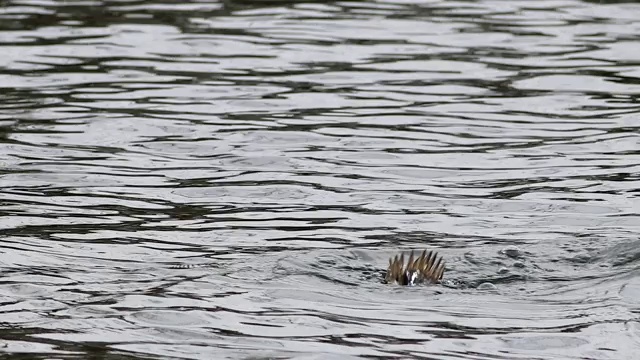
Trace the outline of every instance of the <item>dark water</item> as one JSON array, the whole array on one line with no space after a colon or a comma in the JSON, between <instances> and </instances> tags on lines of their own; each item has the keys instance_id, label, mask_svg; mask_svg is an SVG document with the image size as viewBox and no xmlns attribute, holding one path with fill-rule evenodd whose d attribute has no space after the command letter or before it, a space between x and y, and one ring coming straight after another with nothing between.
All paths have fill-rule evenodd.
<instances>
[{"instance_id":1,"label":"dark water","mask_svg":"<svg viewBox=\"0 0 640 360\"><path fill-rule=\"evenodd\" d=\"M375 358L474 359L637 359L640 341L640 4L619 2L539 1L383 1L315 2L95 1L9 0L0 2L0 270L0 352L22 358L328 359ZM388 258L402 250L436 248L447 261L446 282L440 286L405 288L380 283Z\"/></svg>"}]
</instances>

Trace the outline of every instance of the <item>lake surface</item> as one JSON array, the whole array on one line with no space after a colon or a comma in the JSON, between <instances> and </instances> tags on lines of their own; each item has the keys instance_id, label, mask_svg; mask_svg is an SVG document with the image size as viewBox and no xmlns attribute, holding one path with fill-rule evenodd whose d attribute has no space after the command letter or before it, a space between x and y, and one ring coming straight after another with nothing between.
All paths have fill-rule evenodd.
<instances>
[{"instance_id":1,"label":"lake surface","mask_svg":"<svg viewBox=\"0 0 640 360\"><path fill-rule=\"evenodd\" d=\"M6 0L0 10L0 352L27 359L358 359L637 359L640 334L640 4L631 2L537 1L351 1L347 2ZM403 287L381 283L389 256L412 250L436 249L448 262L443 285Z\"/></svg>"}]
</instances>

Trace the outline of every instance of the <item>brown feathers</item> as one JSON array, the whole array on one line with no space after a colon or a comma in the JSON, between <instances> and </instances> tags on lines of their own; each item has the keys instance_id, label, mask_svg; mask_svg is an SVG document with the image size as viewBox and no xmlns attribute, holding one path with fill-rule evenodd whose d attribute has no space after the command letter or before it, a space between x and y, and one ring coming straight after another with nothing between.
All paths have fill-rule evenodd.
<instances>
[{"instance_id":1,"label":"brown feathers","mask_svg":"<svg viewBox=\"0 0 640 360\"><path fill-rule=\"evenodd\" d=\"M397 283L401 285L413 285L424 282L436 283L441 280L444 272L445 265L443 259L434 251L428 251L424 250L418 258L414 258L414 252L412 251L406 264L404 254L389 259L389 266L385 278L386 283Z\"/></svg>"}]
</instances>

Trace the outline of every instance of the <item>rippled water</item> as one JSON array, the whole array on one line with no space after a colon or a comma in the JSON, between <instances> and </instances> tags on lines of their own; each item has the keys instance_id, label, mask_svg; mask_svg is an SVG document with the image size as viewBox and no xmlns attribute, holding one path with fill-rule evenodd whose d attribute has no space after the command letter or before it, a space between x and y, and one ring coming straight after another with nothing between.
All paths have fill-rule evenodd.
<instances>
[{"instance_id":1,"label":"rippled water","mask_svg":"<svg viewBox=\"0 0 640 360\"><path fill-rule=\"evenodd\" d=\"M0 245L0 351L30 358L247 358L346 359L352 357L450 359L635 359L640 345L640 104L640 4L616 2L544 1L410 1L293 2L283 1L94 1L6 0L0 8ZM403 250L434 248L448 261L444 285L407 288L380 283L389 257Z\"/></svg>"}]
</instances>

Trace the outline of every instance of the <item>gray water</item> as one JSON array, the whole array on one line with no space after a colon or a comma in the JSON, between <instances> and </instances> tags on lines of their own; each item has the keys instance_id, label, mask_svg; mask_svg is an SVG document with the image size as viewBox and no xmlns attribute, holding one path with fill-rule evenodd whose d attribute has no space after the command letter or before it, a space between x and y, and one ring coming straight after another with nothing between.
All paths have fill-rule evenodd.
<instances>
[{"instance_id":1,"label":"gray water","mask_svg":"<svg viewBox=\"0 0 640 360\"><path fill-rule=\"evenodd\" d=\"M334 359L367 358L479 359L636 359L640 344L640 4L630 2L538 1L353 1L349 2L6 0L0 10L0 352L27 359L136 359ZM408 288L381 283L389 256L413 249L436 249L448 262L443 284Z\"/></svg>"}]
</instances>

